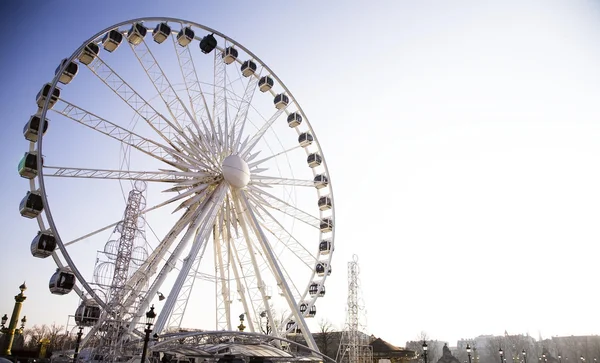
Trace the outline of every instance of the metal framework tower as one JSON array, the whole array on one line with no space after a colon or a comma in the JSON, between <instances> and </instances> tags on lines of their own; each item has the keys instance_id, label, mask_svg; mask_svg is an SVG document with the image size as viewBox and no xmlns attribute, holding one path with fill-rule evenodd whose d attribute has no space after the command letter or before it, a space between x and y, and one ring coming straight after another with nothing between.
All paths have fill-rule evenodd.
<instances>
[{"instance_id":1,"label":"metal framework tower","mask_svg":"<svg viewBox=\"0 0 600 363\"><path fill-rule=\"evenodd\" d=\"M365 309L362 300L359 295L361 295L359 273L358 257L353 254L353 260L348 263L348 287L347 310L346 325L341 337L340 344L336 357L336 361L340 363L372 363L373 355L372 348L369 344L369 336L362 332L366 329L365 315L364 314Z\"/></svg>"}]
</instances>

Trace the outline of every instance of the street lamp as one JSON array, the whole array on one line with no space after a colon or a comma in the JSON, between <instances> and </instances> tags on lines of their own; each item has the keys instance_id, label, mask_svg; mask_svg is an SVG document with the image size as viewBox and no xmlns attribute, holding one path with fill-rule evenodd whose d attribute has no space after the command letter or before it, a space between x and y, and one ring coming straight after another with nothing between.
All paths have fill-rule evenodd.
<instances>
[{"instance_id":1,"label":"street lamp","mask_svg":"<svg viewBox=\"0 0 600 363\"><path fill-rule=\"evenodd\" d=\"M466 349L468 356L468 362L471 363L471 348L469 344L467 344Z\"/></svg>"},{"instance_id":2,"label":"street lamp","mask_svg":"<svg viewBox=\"0 0 600 363\"><path fill-rule=\"evenodd\" d=\"M527 363L526 356L526 352L524 348L522 351L522 352L524 363Z\"/></svg>"},{"instance_id":3,"label":"street lamp","mask_svg":"<svg viewBox=\"0 0 600 363\"><path fill-rule=\"evenodd\" d=\"M83 334L83 332L82 332L84 328L83 326L79 326L78 329L77 337L74 354L73 358L73 362L76 363L79 351L80 341L81 343L81 338Z\"/></svg>"},{"instance_id":4,"label":"street lamp","mask_svg":"<svg viewBox=\"0 0 600 363\"><path fill-rule=\"evenodd\" d=\"M423 351L424 359L424 363L427 363L427 351L428 347L426 341L423 341L422 347Z\"/></svg>"},{"instance_id":5,"label":"street lamp","mask_svg":"<svg viewBox=\"0 0 600 363\"><path fill-rule=\"evenodd\" d=\"M500 347L499 351L500 359L500 363L504 363L503 351L501 347Z\"/></svg>"},{"instance_id":6,"label":"street lamp","mask_svg":"<svg viewBox=\"0 0 600 363\"><path fill-rule=\"evenodd\" d=\"M270 335L271 329L271 328L269 325L269 319L267 315L267 311L262 311L259 315L261 319L261 323L262 323L262 319L266 318L266 324L265 331L264 331L266 335ZM262 330L262 325L261 328Z\"/></svg>"},{"instance_id":7,"label":"street lamp","mask_svg":"<svg viewBox=\"0 0 600 363\"><path fill-rule=\"evenodd\" d=\"M559 363L562 363L562 358L561 360L562 356L560 353L558 355Z\"/></svg>"},{"instance_id":8,"label":"street lamp","mask_svg":"<svg viewBox=\"0 0 600 363\"><path fill-rule=\"evenodd\" d=\"M146 358L147 350L150 334L152 331L152 325L153 325L156 314L154 311L154 306L152 305L150 309L146 314L146 328L144 331L145 333L143 349L141 359L141 363L145 363Z\"/></svg>"},{"instance_id":9,"label":"street lamp","mask_svg":"<svg viewBox=\"0 0 600 363\"><path fill-rule=\"evenodd\" d=\"M544 352L542 355L542 357L544 362L547 362L546 356Z\"/></svg>"},{"instance_id":10,"label":"street lamp","mask_svg":"<svg viewBox=\"0 0 600 363\"><path fill-rule=\"evenodd\" d=\"M8 327L4 326L8 320L8 316L5 314L1 319L2 326L1 324L0 330L5 336L5 346L2 350L2 355L8 356L11 355L11 351L15 333L18 334L22 334L26 321L27 321L25 315L21 320L21 325L19 329L16 328L19 320L20 310L21 312L22 303L26 300L26 296L24 296L24 292L27 288L24 282L20 287L19 285L20 293L14 297L15 303Z\"/></svg>"}]
</instances>

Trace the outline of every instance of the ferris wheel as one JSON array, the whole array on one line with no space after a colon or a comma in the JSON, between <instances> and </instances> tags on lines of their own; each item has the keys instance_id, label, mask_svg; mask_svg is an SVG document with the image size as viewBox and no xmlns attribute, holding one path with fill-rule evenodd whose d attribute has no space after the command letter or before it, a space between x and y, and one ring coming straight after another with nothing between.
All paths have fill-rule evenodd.
<instances>
[{"instance_id":1,"label":"ferris wheel","mask_svg":"<svg viewBox=\"0 0 600 363\"><path fill-rule=\"evenodd\" d=\"M242 313L248 331L280 335L300 331L309 347L318 351L306 320L317 315L316 300L324 295L334 247L334 208L332 187L325 158L315 133L297 100L272 70L247 48L221 33L197 23L171 18L144 18L118 23L93 36L59 64L53 80L42 87L36 98L37 111L28 119L23 132L30 145L19 165L20 176L29 179L30 189L19 206L22 216L37 219L39 230L30 247L34 257L52 257L58 266L49 284L52 293L62 295L74 292L81 298L74 319L92 333L103 331L107 321L120 322L131 330L152 304L159 315L153 328L156 333L192 326L207 330L234 331Z\"/></svg>"}]
</instances>

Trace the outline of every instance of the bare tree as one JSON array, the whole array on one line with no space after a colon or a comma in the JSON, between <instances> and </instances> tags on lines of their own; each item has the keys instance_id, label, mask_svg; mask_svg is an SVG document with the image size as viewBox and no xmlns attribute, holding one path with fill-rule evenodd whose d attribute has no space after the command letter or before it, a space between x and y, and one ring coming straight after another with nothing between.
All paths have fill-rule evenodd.
<instances>
[{"instance_id":1,"label":"bare tree","mask_svg":"<svg viewBox=\"0 0 600 363\"><path fill-rule=\"evenodd\" d=\"M321 319L319 322L319 332L316 334L314 334L317 345L321 353L322 353L333 359L335 359L339 343L340 334L333 331L333 327L331 323L327 320Z\"/></svg>"}]
</instances>

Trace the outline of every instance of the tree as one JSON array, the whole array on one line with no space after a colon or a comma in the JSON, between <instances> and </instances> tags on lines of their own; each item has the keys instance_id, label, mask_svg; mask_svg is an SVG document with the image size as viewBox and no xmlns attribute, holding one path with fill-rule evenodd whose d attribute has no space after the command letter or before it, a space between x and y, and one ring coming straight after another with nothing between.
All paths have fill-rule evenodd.
<instances>
[{"instance_id":1,"label":"tree","mask_svg":"<svg viewBox=\"0 0 600 363\"><path fill-rule=\"evenodd\" d=\"M322 319L319 322L319 331L316 335L314 333L315 341L321 353L335 360L339 343L339 338L340 334L333 331L332 324L326 320ZM336 340L338 341L336 345Z\"/></svg>"}]
</instances>

